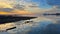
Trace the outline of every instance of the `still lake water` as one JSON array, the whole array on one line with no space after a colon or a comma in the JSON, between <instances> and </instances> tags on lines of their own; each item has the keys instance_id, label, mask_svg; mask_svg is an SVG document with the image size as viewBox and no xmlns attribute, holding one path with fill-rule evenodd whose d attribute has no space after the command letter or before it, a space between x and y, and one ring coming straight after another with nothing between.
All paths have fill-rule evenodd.
<instances>
[{"instance_id":1,"label":"still lake water","mask_svg":"<svg viewBox=\"0 0 60 34\"><path fill-rule=\"evenodd\" d=\"M52 21L46 20L41 21L37 22L35 22L28 24L24 24L21 26L22 25L17 25L18 24L16 23L21 24L23 22L21 21L18 22L13 24L16 24L16 27L18 28L11 30L10 30L6 32L0 32L0 34L45 34L44 31L48 25L53 24L53 21L59 22L57 21L60 21L60 16L42 16L49 19L50 19L54 20ZM59 34L59 33L60 31L59 30L56 31L59 31L58 34ZM32 25L32 26L31 27L31 25ZM60 25L59 26L60 28ZM58 29L58 26L57 27ZM52 29L51 28L51 30L52 30ZM46 31L47 31L47 30L46 29ZM47 34L47 33L46 32L46 34ZM52 34L52 33L51 32L51 34Z\"/></svg>"}]
</instances>

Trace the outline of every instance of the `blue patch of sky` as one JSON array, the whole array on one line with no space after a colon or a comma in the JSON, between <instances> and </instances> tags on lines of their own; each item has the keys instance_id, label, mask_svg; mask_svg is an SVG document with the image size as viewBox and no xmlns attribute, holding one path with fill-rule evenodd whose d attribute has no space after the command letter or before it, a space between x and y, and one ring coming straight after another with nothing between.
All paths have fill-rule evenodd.
<instances>
[{"instance_id":1,"label":"blue patch of sky","mask_svg":"<svg viewBox=\"0 0 60 34\"><path fill-rule=\"evenodd\" d=\"M48 4L51 5L60 5L60 0L47 0Z\"/></svg>"},{"instance_id":2,"label":"blue patch of sky","mask_svg":"<svg viewBox=\"0 0 60 34\"><path fill-rule=\"evenodd\" d=\"M48 4L46 0L26 0L24 1L30 2L34 2L40 5L38 6L43 9L53 8L52 7L52 6ZM16 0L18 1L20 0Z\"/></svg>"},{"instance_id":3,"label":"blue patch of sky","mask_svg":"<svg viewBox=\"0 0 60 34\"><path fill-rule=\"evenodd\" d=\"M38 3L40 8L47 9L48 8L52 8L52 6L47 4L46 0L32 0L32 2L34 2Z\"/></svg>"}]
</instances>

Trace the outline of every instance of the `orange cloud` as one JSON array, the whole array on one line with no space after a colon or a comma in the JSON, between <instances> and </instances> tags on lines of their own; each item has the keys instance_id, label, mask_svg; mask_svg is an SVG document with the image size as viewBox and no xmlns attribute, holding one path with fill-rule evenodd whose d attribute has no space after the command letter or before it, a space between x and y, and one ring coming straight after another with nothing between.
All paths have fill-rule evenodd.
<instances>
[{"instance_id":1,"label":"orange cloud","mask_svg":"<svg viewBox=\"0 0 60 34\"><path fill-rule=\"evenodd\" d=\"M0 15L15 15L13 14L22 15L32 15L34 13L30 13L32 12L22 10L20 11L16 10L18 11L15 10L15 11L8 12L0 11Z\"/></svg>"},{"instance_id":2,"label":"orange cloud","mask_svg":"<svg viewBox=\"0 0 60 34\"><path fill-rule=\"evenodd\" d=\"M29 11L23 10L15 10L11 12L15 14L26 15L32 15L33 13Z\"/></svg>"},{"instance_id":3,"label":"orange cloud","mask_svg":"<svg viewBox=\"0 0 60 34\"><path fill-rule=\"evenodd\" d=\"M8 12L0 11L0 15L7 15L11 13Z\"/></svg>"}]
</instances>

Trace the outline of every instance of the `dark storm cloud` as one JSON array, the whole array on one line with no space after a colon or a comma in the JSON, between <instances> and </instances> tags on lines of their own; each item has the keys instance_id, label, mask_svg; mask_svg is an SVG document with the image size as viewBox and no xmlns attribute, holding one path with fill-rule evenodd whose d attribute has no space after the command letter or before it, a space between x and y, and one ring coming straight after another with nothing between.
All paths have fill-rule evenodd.
<instances>
[{"instance_id":1,"label":"dark storm cloud","mask_svg":"<svg viewBox=\"0 0 60 34\"><path fill-rule=\"evenodd\" d=\"M60 5L60 0L46 0L49 5Z\"/></svg>"},{"instance_id":2,"label":"dark storm cloud","mask_svg":"<svg viewBox=\"0 0 60 34\"><path fill-rule=\"evenodd\" d=\"M4 11L8 12L13 10L15 9L7 8L0 8L0 11Z\"/></svg>"}]
</instances>

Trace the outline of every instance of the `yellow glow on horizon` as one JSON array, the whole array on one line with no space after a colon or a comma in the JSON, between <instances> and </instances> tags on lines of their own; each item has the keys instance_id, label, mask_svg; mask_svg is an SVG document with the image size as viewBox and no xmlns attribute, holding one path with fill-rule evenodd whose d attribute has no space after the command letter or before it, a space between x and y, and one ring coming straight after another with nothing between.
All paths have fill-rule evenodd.
<instances>
[{"instance_id":1,"label":"yellow glow on horizon","mask_svg":"<svg viewBox=\"0 0 60 34\"><path fill-rule=\"evenodd\" d=\"M0 11L0 15L7 15L11 13L7 12Z\"/></svg>"},{"instance_id":2,"label":"yellow glow on horizon","mask_svg":"<svg viewBox=\"0 0 60 34\"><path fill-rule=\"evenodd\" d=\"M15 14L20 15L32 15L34 14L28 11L14 11L8 12L0 11L0 15L11 15Z\"/></svg>"},{"instance_id":3,"label":"yellow glow on horizon","mask_svg":"<svg viewBox=\"0 0 60 34\"><path fill-rule=\"evenodd\" d=\"M11 12L13 13L23 15L29 15L34 14L32 12L24 10L15 10Z\"/></svg>"}]
</instances>

